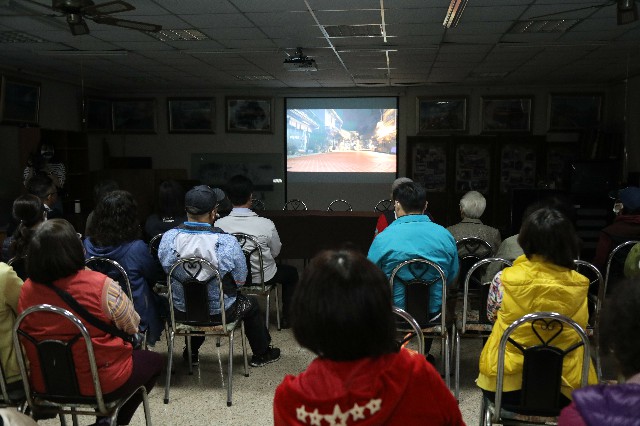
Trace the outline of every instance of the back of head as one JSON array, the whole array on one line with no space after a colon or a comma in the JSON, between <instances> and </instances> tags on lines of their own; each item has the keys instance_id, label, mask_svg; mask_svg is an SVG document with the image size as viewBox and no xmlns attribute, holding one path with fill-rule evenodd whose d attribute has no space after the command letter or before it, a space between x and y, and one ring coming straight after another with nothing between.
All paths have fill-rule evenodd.
<instances>
[{"instance_id":1,"label":"back of head","mask_svg":"<svg viewBox=\"0 0 640 426\"><path fill-rule=\"evenodd\" d=\"M543 207L531 213L523 222L518 238L518 242L529 260L534 255L542 256L547 261L559 266L574 269L574 260L578 258L579 250L579 241L571 221L559 211L550 207Z\"/></svg>"},{"instance_id":2,"label":"back of head","mask_svg":"<svg viewBox=\"0 0 640 426\"><path fill-rule=\"evenodd\" d=\"M71 275L84 268L84 252L82 244L73 226L64 219L50 219L37 226L27 250L27 273L32 280L41 283L48 283Z\"/></svg>"},{"instance_id":3,"label":"back of head","mask_svg":"<svg viewBox=\"0 0 640 426\"><path fill-rule=\"evenodd\" d=\"M198 218L208 217L216 207L218 201L215 193L213 189L206 185L199 185L190 189L185 195L185 207L189 220L201 221Z\"/></svg>"},{"instance_id":4,"label":"back of head","mask_svg":"<svg viewBox=\"0 0 640 426\"><path fill-rule=\"evenodd\" d=\"M237 206L245 204L250 200L253 190L253 184L251 180L247 177L242 175L236 175L229 180L227 184L227 194L233 206Z\"/></svg>"},{"instance_id":5,"label":"back of head","mask_svg":"<svg viewBox=\"0 0 640 426\"><path fill-rule=\"evenodd\" d=\"M159 187L157 207L157 213L160 218L168 217L175 218L184 215L184 191L181 185L177 182L173 180L168 180L161 183Z\"/></svg>"},{"instance_id":6,"label":"back of head","mask_svg":"<svg viewBox=\"0 0 640 426\"><path fill-rule=\"evenodd\" d=\"M94 195L94 201L97 205L102 198L106 194L119 189L119 185L115 180L109 179L105 179L100 181L95 185L93 189Z\"/></svg>"},{"instance_id":7,"label":"back of head","mask_svg":"<svg viewBox=\"0 0 640 426\"><path fill-rule=\"evenodd\" d=\"M51 177L45 174L37 173L30 178L27 183L26 186L28 193L34 195L43 200L56 189L53 181Z\"/></svg>"},{"instance_id":8,"label":"back of head","mask_svg":"<svg viewBox=\"0 0 640 426\"><path fill-rule=\"evenodd\" d=\"M424 211L426 203L426 190L422 185L416 182L406 182L399 185L393 192L393 199L398 202L399 202L405 212L410 213L421 213Z\"/></svg>"},{"instance_id":9,"label":"back of head","mask_svg":"<svg viewBox=\"0 0 640 426\"><path fill-rule=\"evenodd\" d=\"M462 197L460 201L460 205L461 213L467 218L473 219L477 219L481 217L485 210L486 206L486 200L484 196L479 192L475 191L469 191Z\"/></svg>"},{"instance_id":10,"label":"back of head","mask_svg":"<svg viewBox=\"0 0 640 426\"><path fill-rule=\"evenodd\" d=\"M392 311L391 291L386 277L383 272L358 252L346 250L320 252L305 270L300 282L296 287L291 306L292 324L295 338L303 346L324 358L340 361L353 360L368 357L373 357L398 351L395 341L395 323Z\"/></svg>"},{"instance_id":11,"label":"back of head","mask_svg":"<svg viewBox=\"0 0 640 426\"><path fill-rule=\"evenodd\" d=\"M132 194L127 191L117 190L108 193L104 195L94 210L94 215L92 231L90 237L93 244L97 246L116 246L139 238L140 234L139 222L137 208L137 204Z\"/></svg>"},{"instance_id":12,"label":"back of head","mask_svg":"<svg viewBox=\"0 0 640 426\"><path fill-rule=\"evenodd\" d=\"M628 378L640 372L640 341L637 337L640 333L640 278L622 282L617 286L612 297L606 300L602 310L600 328L600 351L606 355L613 353L618 363L618 367L623 376Z\"/></svg>"},{"instance_id":13,"label":"back of head","mask_svg":"<svg viewBox=\"0 0 640 426\"><path fill-rule=\"evenodd\" d=\"M13 204L13 217L20 222L13 235L13 240L10 247L11 256L23 256L33 233L33 228L40 223L45 220L45 210L42 201L37 196L30 194L26 194L17 198Z\"/></svg>"},{"instance_id":14,"label":"back of head","mask_svg":"<svg viewBox=\"0 0 640 426\"><path fill-rule=\"evenodd\" d=\"M392 195L393 193L398 186L404 183L412 182L414 181L410 178L406 177L400 177L396 179L395 179L391 186L391 191Z\"/></svg>"}]
</instances>

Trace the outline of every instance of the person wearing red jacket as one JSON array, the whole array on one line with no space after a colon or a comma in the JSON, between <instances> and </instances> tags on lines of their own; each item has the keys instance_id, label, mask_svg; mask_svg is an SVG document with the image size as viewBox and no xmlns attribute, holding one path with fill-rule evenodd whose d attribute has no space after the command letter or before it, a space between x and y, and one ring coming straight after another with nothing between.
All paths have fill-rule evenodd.
<instances>
[{"instance_id":1,"label":"person wearing red jacket","mask_svg":"<svg viewBox=\"0 0 640 426\"><path fill-rule=\"evenodd\" d=\"M352 250L323 251L311 261L294 293L291 308L292 328L296 341L319 356L298 376L287 375L276 390L274 401L274 425L403 425L464 425L458 405L436 370L422 355L404 348L400 349L395 339L396 330L390 288L384 273L362 255Z\"/></svg>"}]
</instances>

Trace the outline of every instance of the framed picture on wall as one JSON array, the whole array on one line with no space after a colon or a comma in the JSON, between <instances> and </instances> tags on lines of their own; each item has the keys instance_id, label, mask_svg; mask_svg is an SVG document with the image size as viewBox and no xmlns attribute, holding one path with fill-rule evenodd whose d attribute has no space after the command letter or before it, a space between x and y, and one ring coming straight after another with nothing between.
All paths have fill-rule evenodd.
<instances>
[{"instance_id":1,"label":"framed picture on wall","mask_svg":"<svg viewBox=\"0 0 640 426\"><path fill-rule=\"evenodd\" d=\"M527 132L531 131L531 122L532 98L528 97L510 97L508 98L482 98L482 110L481 114L482 120L482 131L491 133L498 132Z\"/></svg>"},{"instance_id":2,"label":"framed picture on wall","mask_svg":"<svg viewBox=\"0 0 640 426\"><path fill-rule=\"evenodd\" d=\"M0 90L0 120L4 123L10 123L28 125L37 125L39 117L39 109L40 87L39 83L9 78L3 75Z\"/></svg>"},{"instance_id":3,"label":"framed picture on wall","mask_svg":"<svg viewBox=\"0 0 640 426\"><path fill-rule=\"evenodd\" d=\"M112 109L113 131L120 133L156 133L156 103L154 98L140 98L138 99L118 99L112 101Z\"/></svg>"},{"instance_id":4,"label":"framed picture on wall","mask_svg":"<svg viewBox=\"0 0 640 426\"><path fill-rule=\"evenodd\" d=\"M602 94L551 94L549 97L549 131L566 130L577 130L589 128L595 128L599 126L601 118L601 114Z\"/></svg>"},{"instance_id":5,"label":"framed picture on wall","mask_svg":"<svg viewBox=\"0 0 640 426\"><path fill-rule=\"evenodd\" d=\"M467 100L465 97L445 98L439 98L417 97L417 134L463 132L467 130L466 121L466 110Z\"/></svg>"},{"instance_id":6,"label":"framed picture on wall","mask_svg":"<svg viewBox=\"0 0 640 426\"><path fill-rule=\"evenodd\" d=\"M167 107L168 111L168 124L170 133L215 133L215 98L210 98L169 98Z\"/></svg>"},{"instance_id":7,"label":"framed picture on wall","mask_svg":"<svg viewBox=\"0 0 640 426\"><path fill-rule=\"evenodd\" d=\"M423 184L427 192L442 192L446 190L447 184L447 148L445 143L439 142L433 142L431 143L424 142L413 144L410 148L410 164L408 164L408 176L417 182Z\"/></svg>"},{"instance_id":8,"label":"framed picture on wall","mask_svg":"<svg viewBox=\"0 0 640 426\"><path fill-rule=\"evenodd\" d=\"M260 98L254 97L226 97L226 132L247 133L273 133L273 98L267 97Z\"/></svg>"},{"instance_id":9,"label":"framed picture on wall","mask_svg":"<svg viewBox=\"0 0 640 426\"><path fill-rule=\"evenodd\" d=\"M87 131L94 132L110 132L112 129L111 118L112 120L112 111L111 100L104 98L88 97L84 99L83 126Z\"/></svg>"},{"instance_id":10,"label":"framed picture on wall","mask_svg":"<svg viewBox=\"0 0 640 426\"><path fill-rule=\"evenodd\" d=\"M491 153L489 145L479 144L461 143L456 148L455 174L456 178L455 183L456 192L465 192L474 190L485 194L489 192L491 180Z\"/></svg>"}]
</instances>

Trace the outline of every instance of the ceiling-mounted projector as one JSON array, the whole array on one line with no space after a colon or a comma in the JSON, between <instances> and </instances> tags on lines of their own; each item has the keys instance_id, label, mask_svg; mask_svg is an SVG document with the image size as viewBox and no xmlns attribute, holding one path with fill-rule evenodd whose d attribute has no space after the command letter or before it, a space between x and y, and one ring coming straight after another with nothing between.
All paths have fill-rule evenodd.
<instances>
[{"instance_id":1,"label":"ceiling-mounted projector","mask_svg":"<svg viewBox=\"0 0 640 426\"><path fill-rule=\"evenodd\" d=\"M285 59L283 64L284 68L288 71L317 71L316 61L315 60L304 55L302 51L302 48L298 47L295 52L295 56L292 56Z\"/></svg>"}]
</instances>

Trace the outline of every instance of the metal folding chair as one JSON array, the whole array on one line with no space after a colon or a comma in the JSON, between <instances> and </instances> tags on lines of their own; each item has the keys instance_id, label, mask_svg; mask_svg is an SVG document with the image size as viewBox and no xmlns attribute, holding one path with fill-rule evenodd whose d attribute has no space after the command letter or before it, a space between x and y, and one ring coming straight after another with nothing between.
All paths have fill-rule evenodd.
<instances>
[{"instance_id":1,"label":"metal folding chair","mask_svg":"<svg viewBox=\"0 0 640 426\"><path fill-rule=\"evenodd\" d=\"M290 210L299 211L297 210L303 211L307 211L307 207L305 203L301 200L297 199L293 199L286 202L283 207L283 210Z\"/></svg>"},{"instance_id":2,"label":"metal folding chair","mask_svg":"<svg viewBox=\"0 0 640 426\"><path fill-rule=\"evenodd\" d=\"M585 330L586 334L591 340L591 344L594 349L593 353L595 360L598 381L602 381L602 364L601 355L599 349L599 326L600 314L605 295L605 287L602 275L596 266L588 262L581 260L575 260L576 270L590 280L589 288L594 290L589 292L588 297L588 302L590 306L590 313L589 322Z\"/></svg>"},{"instance_id":3,"label":"metal folding chair","mask_svg":"<svg viewBox=\"0 0 640 426\"><path fill-rule=\"evenodd\" d=\"M264 202L260 199L253 198L251 201L252 201L252 205L251 210L256 211L263 211L265 210L265 206Z\"/></svg>"},{"instance_id":4,"label":"metal folding chair","mask_svg":"<svg viewBox=\"0 0 640 426\"><path fill-rule=\"evenodd\" d=\"M353 210L351 205L346 200L340 199L336 199L331 202L327 207L327 211L351 211Z\"/></svg>"},{"instance_id":5,"label":"metal folding chair","mask_svg":"<svg viewBox=\"0 0 640 426\"><path fill-rule=\"evenodd\" d=\"M386 211L392 211L394 208L394 204L393 200L387 199L383 199L378 202L374 207L374 212L377 212L382 213Z\"/></svg>"},{"instance_id":6,"label":"metal folding chair","mask_svg":"<svg viewBox=\"0 0 640 426\"><path fill-rule=\"evenodd\" d=\"M122 289L132 302L133 299L130 281L125 270L117 261L104 257L93 256L85 260L85 265L92 270L103 273L119 283Z\"/></svg>"},{"instance_id":7,"label":"metal folding chair","mask_svg":"<svg viewBox=\"0 0 640 426\"><path fill-rule=\"evenodd\" d=\"M604 278L605 295L609 293L612 285L615 281L623 276L624 263L633 245L640 243L638 240L633 240L624 242L615 247L608 256Z\"/></svg>"},{"instance_id":8,"label":"metal folding chair","mask_svg":"<svg viewBox=\"0 0 640 426\"><path fill-rule=\"evenodd\" d=\"M401 342L401 346L404 346L415 337L417 342L418 349L418 353L424 356L424 336L422 330L416 320L409 314L405 311L395 306L392 308L394 313L398 317L396 323L399 330L403 335ZM413 329L408 333L405 332L409 329Z\"/></svg>"}]
</instances>

